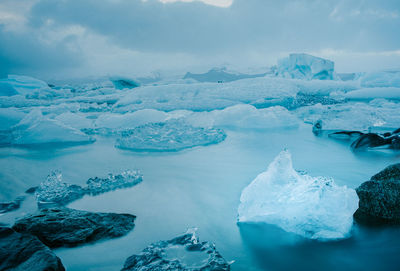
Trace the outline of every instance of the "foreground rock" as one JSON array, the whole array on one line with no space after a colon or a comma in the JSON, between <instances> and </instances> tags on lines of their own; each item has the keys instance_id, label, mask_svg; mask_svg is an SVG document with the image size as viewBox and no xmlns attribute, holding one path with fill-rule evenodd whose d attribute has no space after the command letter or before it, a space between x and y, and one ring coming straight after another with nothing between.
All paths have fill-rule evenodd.
<instances>
[{"instance_id":1,"label":"foreground rock","mask_svg":"<svg viewBox=\"0 0 400 271\"><path fill-rule=\"evenodd\" d=\"M50 209L42 209L36 214L27 216L17 221L13 227L15 231L23 233L29 233L38 237L43 243L52 248L59 247L71 247L86 243L93 242L102 239L120 237L126 234L134 228L134 224L135 216L130 214L102 213L96 213L71 209L65 208L52 208Z\"/></svg>"},{"instance_id":2,"label":"foreground rock","mask_svg":"<svg viewBox=\"0 0 400 271\"><path fill-rule=\"evenodd\" d=\"M0 214L9 212L14 211L20 208L21 202L26 198L22 196L18 197L13 201L9 202L6 202L0 203Z\"/></svg>"},{"instance_id":3,"label":"foreground rock","mask_svg":"<svg viewBox=\"0 0 400 271\"><path fill-rule=\"evenodd\" d=\"M200 242L198 238L192 233L188 233L168 241L161 241L153 244L144 249L139 255L133 255L127 259L123 268L122 271L133 271L137 270L144 271L175 270L185 271L216 270L222 271L230 269L229 263L219 254L214 245L207 242Z\"/></svg>"},{"instance_id":4,"label":"foreground rock","mask_svg":"<svg viewBox=\"0 0 400 271\"><path fill-rule=\"evenodd\" d=\"M383 171L382 171L372 177L369 181L365 182L359 187L356 189L359 199L359 208L354 216L359 222L371 224L380 224L384 223L395 224L400 224L400 163L386 167Z\"/></svg>"},{"instance_id":5,"label":"foreground rock","mask_svg":"<svg viewBox=\"0 0 400 271\"><path fill-rule=\"evenodd\" d=\"M22 270L39 271L64 271L65 269L62 264L60 259L47 247L34 236L27 234L21 234L16 232L10 228L0 227L0 270L17 270L24 271Z\"/></svg>"}]
</instances>

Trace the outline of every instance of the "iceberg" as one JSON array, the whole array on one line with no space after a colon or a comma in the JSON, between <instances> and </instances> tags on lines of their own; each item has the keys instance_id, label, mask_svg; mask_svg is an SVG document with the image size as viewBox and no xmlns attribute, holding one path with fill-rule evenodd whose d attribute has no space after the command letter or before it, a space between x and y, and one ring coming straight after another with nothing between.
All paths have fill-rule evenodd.
<instances>
[{"instance_id":1,"label":"iceberg","mask_svg":"<svg viewBox=\"0 0 400 271\"><path fill-rule=\"evenodd\" d=\"M207 72L202 74L196 74L188 72L186 74L183 78L184 79L193 79L199 82L212 82L219 83L228 82L249 78L262 77L266 75L267 73L249 75L251 74L244 74L240 73L228 72L226 67L221 67L223 68L215 68L211 69Z\"/></svg>"},{"instance_id":2,"label":"iceberg","mask_svg":"<svg viewBox=\"0 0 400 271\"><path fill-rule=\"evenodd\" d=\"M307 238L324 240L345 238L349 236L353 222L353 215L358 207L358 197L354 189L336 185L332 179L323 177L314 177L295 171L292 166L291 153L285 149L275 158L266 171L257 176L242 192L238 212L238 222L258 222L276 225L286 231L300 235Z\"/></svg>"},{"instance_id":3,"label":"iceberg","mask_svg":"<svg viewBox=\"0 0 400 271\"><path fill-rule=\"evenodd\" d=\"M378 72L372 72L364 74L360 79L360 85L363 87L369 88L378 87L395 87L400 88L400 71L380 71Z\"/></svg>"},{"instance_id":4,"label":"iceberg","mask_svg":"<svg viewBox=\"0 0 400 271\"><path fill-rule=\"evenodd\" d=\"M56 120L48 118L42 115L41 110L35 109L28 114L16 125L12 129L12 140L11 144L18 145L54 144L81 144L94 142L94 140L87 135L78 130L68 126Z\"/></svg>"},{"instance_id":5,"label":"iceberg","mask_svg":"<svg viewBox=\"0 0 400 271\"><path fill-rule=\"evenodd\" d=\"M22 96L40 95L37 93L43 92L47 93L50 91L50 87L45 82L28 76L12 75L8 75L8 79L0 79L0 95L3 96L24 95Z\"/></svg>"},{"instance_id":6,"label":"iceberg","mask_svg":"<svg viewBox=\"0 0 400 271\"><path fill-rule=\"evenodd\" d=\"M85 190L81 187L77 185L70 184L62 182L62 175L60 171L54 171L49 175L47 176L46 180L42 182L36 190L35 194L38 204L51 204L64 205L82 197L85 195Z\"/></svg>"},{"instance_id":7,"label":"iceberg","mask_svg":"<svg viewBox=\"0 0 400 271\"><path fill-rule=\"evenodd\" d=\"M334 62L329 60L302 53L303 54L290 54L289 57L278 60L278 64L275 68L275 75L286 78L311 80L313 79L326 80L330 80L334 79Z\"/></svg>"},{"instance_id":8,"label":"iceberg","mask_svg":"<svg viewBox=\"0 0 400 271\"><path fill-rule=\"evenodd\" d=\"M117 148L126 149L134 151L179 151L187 148L191 148L197 146L203 146L220 143L227 137L224 131L220 129L196 127L191 126L180 120L170 120L162 123L152 123L137 127L131 130L122 131L121 136L117 139L116 146Z\"/></svg>"},{"instance_id":9,"label":"iceberg","mask_svg":"<svg viewBox=\"0 0 400 271\"><path fill-rule=\"evenodd\" d=\"M132 79L120 77L110 77L110 80L116 89L120 90L127 89L132 89L140 86L140 84L134 80Z\"/></svg>"}]
</instances>

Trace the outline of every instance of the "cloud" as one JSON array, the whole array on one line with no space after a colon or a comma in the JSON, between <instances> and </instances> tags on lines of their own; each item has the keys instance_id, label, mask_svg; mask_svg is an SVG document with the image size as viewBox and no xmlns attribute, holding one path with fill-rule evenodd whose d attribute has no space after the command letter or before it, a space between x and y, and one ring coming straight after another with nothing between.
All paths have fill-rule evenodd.
<instances>
[{"instance_id":1,"label":"cloud","mask_svg":"<svg viewBox=\"0 0 400 271\"><path fill-rule=\"evenodd\" d=\"M400 35L396 35L400 27L399 8L397 0L356 0L352 1L322 0L301 0L283 1L261 0L204 0L200 1L184 0L180 1L170 0L100 0L22 0L24 8L17 6L16 1L6 0L0 6L0 59L2 72L25 72L58 75L62 72L72 74L119 73L125 71L135 73L160 69L170 69L183 70L199 66L208 67L222 63L230 63L237 66L265 66L273 64L277 58L289 52L321 52L329 50L336 52L347 52L348 61L339 54L331 54L332 58L340 62L337 66L357 68L355 60L359 61L358 69L367 69L386 68L389 64L393 66L393 61L376 61L379 57L386 59L380 52L392 52L400 49ZM371 61L360 61L362 55ZM371 57L371 52L375 53L376 57Z\"/></svg>"}]
</instances>

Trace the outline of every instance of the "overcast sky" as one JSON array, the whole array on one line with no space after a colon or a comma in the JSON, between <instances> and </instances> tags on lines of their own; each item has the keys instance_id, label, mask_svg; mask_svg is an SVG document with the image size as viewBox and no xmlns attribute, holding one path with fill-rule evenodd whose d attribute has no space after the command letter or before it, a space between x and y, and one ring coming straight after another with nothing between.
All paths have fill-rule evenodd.
<instances>
[{"instance_id":1,"label":"overcast sky","mask_svg":"<svg viewBox=\"0 0 400 271\"><path fill-rule=\"evenodd\" d=\"M367 71L400 67L400 2L396 0L296 0L291 1L273 0L129 0L0 0L0 76L11 73L31 75L43 78L73 77L114 74L131 75L144 75L156 70L184 72L188 70L197 71L223 65L239 69L270 66L279 58L291 52L305 52L334 60L338 72Z\"/></svg>"}]
</instances>

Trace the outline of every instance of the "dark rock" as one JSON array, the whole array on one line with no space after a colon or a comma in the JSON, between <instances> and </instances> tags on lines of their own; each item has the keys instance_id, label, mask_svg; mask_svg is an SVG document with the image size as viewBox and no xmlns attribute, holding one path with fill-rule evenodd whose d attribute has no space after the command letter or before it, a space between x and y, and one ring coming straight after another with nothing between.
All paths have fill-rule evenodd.
<instances>
[{"instance_id":1,"label":"dark rock","mask_svg":"<svg viewBox=\"0 0 400 271\"><path fill-rule=\"evenodd\" d=\"M368 133L362 135L350 145L354 149L360 149L377 147L382 146L389 144L390 144L391 140L386 139L379 135L374 133Z\"/></svg>"},{"instance_id":2,"label":"dark rock","mask_svg":"<svg viewBox=\"0 0 400 271\"><path fill-rule=\"evenodd\" d=\"M25 193L28 194L34 194L38 188L38 186L34 186L36 187L32 187L26 190Z\"/></svg>"},{"instance_id":3,"label":"dark rock","mask_svg":"<svg viewBox=\"0 0 400 271\"><path fill-rule=\"evenodd\" d=\"M65 269L62 264L60 259L47 247L34 236L27 234L21 234L16 232L10 228L0 227L0 270L17 270L22 271L26 270L33 271L64 271Z\"/></svg>"},{"instance_id":4,"label":"dark rock","mask_svg":"<svg viewBox=\"0 0 400 271\"><path fill-rule=\"evenodd\" d=\"M177 270L184 271L188 270L192 271L219 270L219 271L230 270L230 266L223 257L219 254L214 245L207 242L200 242L196 236L192 233L188 233L168 241L161 241L153 244L144 249L140 254L129 257L126 261L122 270L123 271L131 271L138 270L142 271Z\"/></svg>"},{"instance_id":5,"label":"dark rock","mask_svg":"<svg viewBox=\"0 0 400 271\"><path fill-rule=\"evenodd\" d=\"M356 189L359 199L359 208L354 215L358 222L372 224L380 224L384 223L393 224L400 224L400 163L392 165L375 175L368 181L364 183Z\"/></svg>"},{"instance_id":6,"label":"dark rock","mask_svg":"<svg viewBox=\"0 0 400 271\"><path fill-rule=\"evenodd\" d=\"M20 208L21 202L26 198L22 196L19 197L17 197L14 201L10 202L0 203L0 214L12 211L14 211Z\"/></svg>"},{"instance_id":7,"label":"dark rock","mask_svg":"<svg viewBox=\"0 0 400 271\"><path fill-rule=\"evenodd\" d=\"M93 242L102 239L120 237L126 234L134 228L134 224L135 216L130 214L102 213L96 213L65 208L41 209L37 214L27 216L17 221L12 228L18 232L25 233L29 233L38 237L43 243L52 248L59 247L71 247L86 243Z\"/></svg>"}]
</instances>

